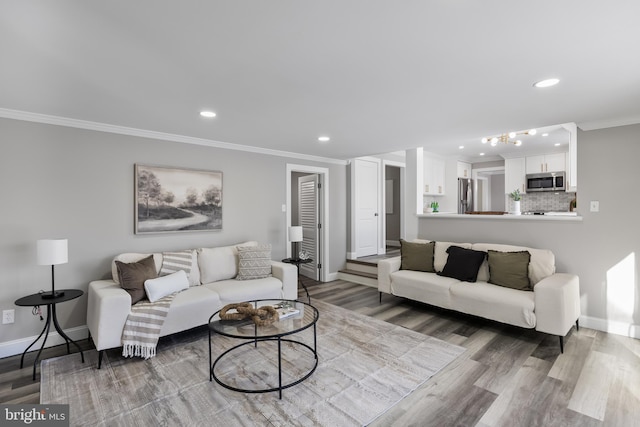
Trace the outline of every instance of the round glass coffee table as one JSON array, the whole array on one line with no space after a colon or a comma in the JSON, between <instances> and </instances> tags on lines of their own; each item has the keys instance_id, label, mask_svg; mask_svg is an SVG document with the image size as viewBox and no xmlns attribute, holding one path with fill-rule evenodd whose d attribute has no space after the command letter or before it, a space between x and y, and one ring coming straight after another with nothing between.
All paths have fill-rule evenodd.
<instances>
[{"instance_id":1,"label":"round glass coffee table","mask_svg":"<svg viewBox=\"0 0 640 427\"><path fill-rule=\"evenodd\" d=\"M210 381L214 380L223 387L235 391L247 393L264 393L278 391L280 400L282 396L282 390L298 384L311 376L317 367L318 362L316 332L316 326L319 316L318 310L310 304L298 301L288 300L264 300L249 301L255 309L264 306L278 307L283 304L299 312L284 318L280 319L267 326L257 326L251 319L233 320L223 320L219 318L219 310L210 317L208 325L209 333L209 353ZM243 351L247 346L252 345L257 348L260 342L277 342L278 386L252 389L242 388L229 384L221 379L215 372L216 367L220 367L225 359L236 356L235 363L239 363L237 357L241 357ZM298 377L283 385L283 356L282 343L289 343L293 346L299 346L313 358L309 369ZM217 334L245 341L226 350L214 360L212 354L212 334ZM291 336L301 332L313 326L313 347ZM238 374L245 372L244 368Z\"/></svg>"}]
</instances>

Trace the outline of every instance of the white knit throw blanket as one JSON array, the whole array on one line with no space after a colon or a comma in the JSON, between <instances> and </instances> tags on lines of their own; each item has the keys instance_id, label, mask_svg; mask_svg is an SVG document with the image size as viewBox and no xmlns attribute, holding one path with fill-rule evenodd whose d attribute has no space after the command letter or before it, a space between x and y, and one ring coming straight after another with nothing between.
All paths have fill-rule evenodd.
<instances>
[{"instance_id":1,"label":"white knit throw blanket","mask_svg":"<svg viewBox=\"0 0 640 427\"><path fill-rule=\"evenodd\" d=\"M141 301L132 306L124 327L122 337L123 351L122 355L125 357L131 357L135 356L147 359L156 356L156 348L162 326L169 310L170 304L178 292L176 292L160 299L152 303L147 300Z\"/></svg>"}]
</instances>

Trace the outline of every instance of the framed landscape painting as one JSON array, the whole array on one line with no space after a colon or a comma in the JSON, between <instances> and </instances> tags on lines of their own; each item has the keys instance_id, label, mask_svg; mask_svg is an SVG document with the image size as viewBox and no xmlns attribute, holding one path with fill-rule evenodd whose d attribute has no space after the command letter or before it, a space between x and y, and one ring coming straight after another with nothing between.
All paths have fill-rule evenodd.
<instances>
[{"instance_id":1,"label":"framed landscape painting","mask_svg":"<svg viewBox=\"0 0 640 427\"><path fill-rule=\"evenodd\" d=\"M135 234L198 231L217 231L222 230L222 172L191 169L181 169L158 166L151 166L135 164Z\"/></svg>"}]
</instances>

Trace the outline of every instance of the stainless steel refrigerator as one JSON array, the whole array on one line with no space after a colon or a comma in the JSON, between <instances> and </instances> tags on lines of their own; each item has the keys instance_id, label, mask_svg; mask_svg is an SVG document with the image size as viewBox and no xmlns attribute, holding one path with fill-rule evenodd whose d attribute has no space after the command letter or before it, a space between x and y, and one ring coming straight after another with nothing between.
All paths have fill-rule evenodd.
<instances>
[{"instance_id":1,"label":"stainless steel refrigerator","mask_svg":"<svg viewBox=\"0 0 640 427\"><path fill-rule=\"evenodd\" d=\"M473 210L473 180L465 178L458 178L458 214L463 214L466 212Z\"/></svg>"}]
</instances>

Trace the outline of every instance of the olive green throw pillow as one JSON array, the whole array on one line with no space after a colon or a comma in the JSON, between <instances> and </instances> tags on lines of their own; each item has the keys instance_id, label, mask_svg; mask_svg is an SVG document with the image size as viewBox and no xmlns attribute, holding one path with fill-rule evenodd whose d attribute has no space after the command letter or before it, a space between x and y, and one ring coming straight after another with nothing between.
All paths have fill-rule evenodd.
<instances>
[{"instance_id":1,"label":"olive green throw pillow","mask_svg":"<svg viewBox=\"0 0 640 427\"><path fill-rule=\"evenodd\" d=\"M528 268L531 256L528 251L512 252L504 252L489 250L488 253L489 279L489 283L519 290L525 290L529 291L533 289L528 276Z\"/></svg>"},{"instance_id":2,"label":"olive green throw pillow","mask_svg":"<svg viewBox=\"0 0 640 427\"><path fill-rule=\"evenodd\" d=\"M435 242L422 243L410 242L400 239L401 247L401 270L410 270L428 272L435 272L433 258L434 260L434 254Z\"/></svg>"}]
</instances>

